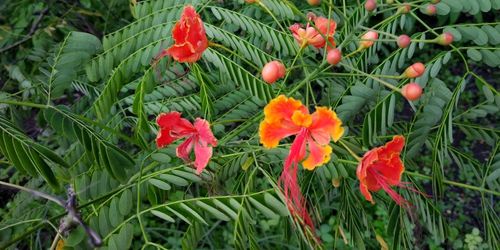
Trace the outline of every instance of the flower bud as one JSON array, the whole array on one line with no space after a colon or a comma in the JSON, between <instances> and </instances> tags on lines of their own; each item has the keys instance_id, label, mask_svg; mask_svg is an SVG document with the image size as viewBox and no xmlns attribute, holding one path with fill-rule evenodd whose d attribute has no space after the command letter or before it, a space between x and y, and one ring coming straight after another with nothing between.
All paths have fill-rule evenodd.
<instances>
[{"instance_id":1,"label":"flower bud","mask_svg":"<svg viewBox=\"0 0 500 250\"><path fill-rule=\"evenodd\" d=\"M332 181L332 186L335 186L333 187L338 188L340 185L341 177L337 178L333 178Z\"/></svg>"},{"instance_id":2,"label":"flower bud","mask_svg":"<svg viewBox=\"0 0 500 250\"><path fill-rule=\"evenodd\" d=\"M407 100L412 101L418 100L422 94L422 87L418 84L414 82L407 84L401 88L401 93Z\"/></svg>"},{"instance_id":3,"label":"flower bud","mask_svg":"<svg viewBox=\"0 0 500 250\"><path fill-rule=\"evenodd\" d=\"M376 6L376 1L374 0L366 0L365 4L364 6L366 10L370 12L376 9L377 5Z\"/></svg>"},{"instance_id":4,"label":"flower bud","mask_svg":"<svg viewBox=\"0 0 500 250\"><path fill-rule=\"evenodd\" d=\"M378 38L378 33L375 31L368 31L362 36L359 45L360 48L365 49L371 47Z\"/></svg>"},{"instance_id":5,"label":"flower bud","mask_svg":"<svg viewBox=\"0 0 500 250\"><path fill-rule=\"evenodd\" d=\"M333 49L332 49L327 53L327 57L326 59L328 63L332 65L336 65L340 62L342 58L342 54L340 50L337 48Z\"/></svg>"},{"instance_id":6,"label":"flower bud","mask_svg":"<svg viewBox=\"0 0 500 250\"><path fill-rule=\"evenodd\" d=\"M284 77L286 71L285 66L281 63L277 61L271 61L264 66L262 70L262 77L264 81L270 84L274 83L275 82L280 78Z\"/></svg>"},{"instance_id":7,"label":"flower bud","mask_svg":"<svg viewBox=\"0 0 500 250\"><path fill-rule=\"evenodd\" d=\"M406 14L410 12L411 8L411 7L408 3L404 3L404 5L403 3L399 9L399 12L403 14Z\"/></svg>"},{"instance_id":8,"label":"flower bud","mask_svg":"<svg viewBox=\"0 0 500 250\"><path fill-rule=\"evenodd\" d=\"M437 37L436 42L441 45L446 46L450 45L453 42L454 38L452 34L448 32L446 32Z\"/></svg>"},{"instance_id":9,"label":"flower bud","mask_svg":"<svg viewBox=\"0 0 500 250\"><path fill-rule=\"evenodd\" d=\"M307 0L308 4L314 6L320 5L321 1L322 0Z\"/></svg>"},{"instance_id":10,"label":"flower bud","mask_svg":"<svg viewBox=\"0 0 500 250\"><path fill-rule=\"evenodd\" d=\"M437 9L435 5L433 4L428 4L425 8L425 9L424 13L428 15L432 16L436 15L437 11Z\"/></svg>"},{"instance_id":11,"label":"flower bud","mask_svg":"<svg viewBox=\"0 0 500 250\"><path fill-rule=\"evenodd\" d=\"M411 38L407 35L400 35L397 40L397 43L400 48L405 48L409 46L411 42Z\"/></svg>"},{"instance_id":12,"label":"flower bud","mask_svg":"<svg viewBox=\"0 0 500 250\"><path fill-rule=\"evenodd\" d=\"M307 19L311 21L315 21L317 17L317 15L313 12L308 12L306 16L307 16Z\"/></svg>"},{"instance_id":13,"label":"flower bud","mask_svg":"<svg viewBox=\"0 0 500 250\"><path fill-rule=\"evenodd\" d=\"M408 78L415 78L421 76L425 71L425 65L420 62L417 62L410 66L404 71L403 75Z\"/></svg>"}]
</instances>

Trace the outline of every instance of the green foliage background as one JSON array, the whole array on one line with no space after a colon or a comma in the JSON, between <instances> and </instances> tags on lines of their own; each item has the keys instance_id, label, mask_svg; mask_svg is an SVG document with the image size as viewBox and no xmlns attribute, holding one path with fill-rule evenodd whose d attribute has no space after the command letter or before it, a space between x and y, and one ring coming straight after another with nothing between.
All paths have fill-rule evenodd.
<instances>
[{"instance_id":1,"label":"green foliage background","mask_svg":"<svg viewBox=\"0 0 500 250\"><path fill-rule=\"evenodd\" d=\"M390 5L378 1L378 11L369 14L358 0L323 0L321 6L313 7L301 0L261 0L262 5L233 1L187 0L111 1L36 1L22 0L0 2L0 179L63 197L65 189L70 184L75 187L83 219L104 238L104 249L153 248L193 249L252 248L303 248L376 249L385 243L392 249L428 248L433 249L494 249L500 245L499 197L500 193L500 145L498 137L500 43L499 0L443 0L437 4L437 17L421 14L428 1L409 1L413 10L407 15L396 14L398 3ZM287 144L277 149L265 150L259 145L257 129L265 104L280 92L298 98L311 107L318 105L331 106L339 115L348 130L343 139L358 155L389 140L394 134L403 134L408 139L403 158L407 170L404 180L432 196L397 190L415 205L410 211L403 210L381 192L375 195L377 204L373 206L360 195L355 175L356 162L345 149L334 143L331 162L313 172L300 171L300 182L323 243L317 245L306 232L302 232L288 212L276 183L288 148ZM50 247L64 210L53 203L2 187L0 198L0 247L39 249ZM175 157L175 145L159 150L153 144L157 129L153 119L158 113L178 110L187 118L203 117L210 121L219 143L207 170L199 177L192 168ZM338 23L335 41L345 55L357 49L357 38L369 28L380 30L380 41L366 51L342 60L342 66L330 67L324 62L324 54L307 47L302 54L287 27L296 22L305 23L307 12L332 18ZM193 4L204 20L209 40L222 46L208 48L196 66L183 65L164 59L153 65L153 58L172 43L171 30L184 5ZM426 63L426 73L414 80L425 88L422 99L411 103L378 83L380 75L396 76L417 60ZM285 84L266 85L259 76L259 71L266 62L276 59L295 67ZM65 238L66 248L89 249L84 230L78 227ZM424 42L448 31L456 38L452 46L445 47ZM398 49L392 35L409 34L415 41L407 49ZM401 86L408 82L383 78L392 85ZM189 67L200 67L202 75L198 78Z\"/></svg>"}]
</instances>

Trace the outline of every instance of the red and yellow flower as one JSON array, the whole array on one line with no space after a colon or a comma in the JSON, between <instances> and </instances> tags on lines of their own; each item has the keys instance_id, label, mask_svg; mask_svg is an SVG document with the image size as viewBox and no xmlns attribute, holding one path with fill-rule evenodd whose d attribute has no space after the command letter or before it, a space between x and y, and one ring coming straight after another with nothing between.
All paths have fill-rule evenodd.
<instances>
[{"instance_id":1,"label":"red and yellow flower","mask_svg":"<svg viewBox=\"0 0 500 250\"><path fill-rule=\"evenodd\" d=\"M375 192L382 189L399 205L406 205L407 201L393 190L391 186L404 186L401 180L402 174L405 169L403 163L400 158L400 155L405 143L405 137L398 135L393 137L392 141L383 146L375 148L365 153L358 166L356 173L360 183L360 190L365 199L369 201L373 204L375 203L370 192Z\"/></svg>"},{"instance_id":2,"label":"red and yellow flower","mask_svg":"<svg viewBox=\"0 0 500 250\"><path fill-rule=\"evenodd\" d=\"M207 165L212 155L212 147L217 146L217 140L210 129L210 124L205 120L198 117L192 125L188 120L181 118L180 112L161 113L157 118L157 123L160 127L160 130L157 136L156 141L157 146L160 148L164 147L181 138L187 138L184 142L179 145L176 150L176 155L180 158L187 162L190 162L190 153L194 147L195 160L194 165L198 174L200 174Z\"/></svg>"},{"instance_id":3,"label":"red and yellow flower","mask_svg":"<svg viewBox=\"0 0 500 250\"><path fill-rule=\"evenodd\" d=\"M203 52L208 48L208 41L203 23L193 6L187 5L183 11L180 20L175 25L172 31L172 36L174 40L174 43L169 49L162 51L158 58L168 55L173 57L173 59L181 63L186 62L190 63L198 61L201 57Z\"/></svg>"},{"instance_id":4,"label":"red and yellow flower","mask_svg":"<svg viewBox=\"0 0 500 250\"><path fill-rule=\"evenodd\" d=\"M297 175L298 165L301 161L305 169L312 170L326 163L330 160L332 149L329 145L331 140L336 141L340 139L344 132L341 121L333 110L325 107L316 107L316 111L311 115L307 108L298 100L281 95L273 100L264 108L265 119L260 123L259 133L261 142L265 148L273 148L277 146L281 140L287 137L295 135L295 138L291 146L290 151L285 161L283 171L280 178L280 184L284 191L285 196L292 214L300 216L304 223L313 228L312 221L307 212L297 180Z\"/></svg>"}]
</instances>

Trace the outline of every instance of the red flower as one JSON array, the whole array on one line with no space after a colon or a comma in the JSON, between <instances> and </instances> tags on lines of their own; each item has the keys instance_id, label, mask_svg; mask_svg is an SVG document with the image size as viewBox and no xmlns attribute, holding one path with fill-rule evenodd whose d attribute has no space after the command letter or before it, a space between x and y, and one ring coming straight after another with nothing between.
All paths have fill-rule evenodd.
<instances>
[{"instance_id":1,"label":"red flower","mask_svg":"<svg viewBox=\"0 0 500 250\"><path fill-rule=\"evenodd\" d=\"M180 20L175 25L172 31L172 36L175 42L172 46L165 51L161 53L160 57L167 55L171 56L177 61L182 63L186 62L190 63L195 62L201 58L202 54L208 47L208 42L202 20L195 10L193 6L187 5L184 9Z\"/></svg>"},{"instance_id":2,"label":"red flower","mask_svg":"<svg viewBox=\"0 0 500 250\"><path fill-rule=\"evenodd\" d=\"M217 144L217 141L210 129L210 125L206 120L198 118L195 121L193 125L187 120L181 117L180 112L173 112L160 114L157 118L157 124L161 127L156 139L156 143L159 148L166 146L179 139L186 137L188 138L176 148L176 152L177 156L185 161L190 162L190 157L189 156L194 145L195 160L194 165L199 175L207 165L212 155L212 145L214 148Z\"/></svg>"},{"instance_id":3,"label":"red flower","mask_svg":"<svg viewBox=\"0 0 500 250\"><path fill-rule=\"evenodd\" d=\"M333 36L335 32L336 26L336 22L323 17L318 17L314 19L315 23L316 29L313 27L309 27L309 24L307 24L306 28L301 28L300 24L295 24L289 27L294 37L301 47L304 47L308 45L311 45L317 48L323 48L327 43L325 37L327 38L330 43L327 49L333 49L335 45Z\"/></svg>"},{"instance_id":4,"label":"red flower","mask_svg":"<svg viewBox=\"0 0 500 250\"><path fill-rule=\"evenodd\" d=\"M383 146L375 148L365 153L357 168L357 176L360 182L360 189L365 199L374 204L371 193L382 189L399 205L408 205L407 201L393 190L392 191L391 186L405 187L401 180L401 176L405 169L400 157L400 153L404 146L405 140L403 136L398 135L393 137L393 140Z\"/></svg>"},{"instance_id":5,"label":"red flower","mask_svg":"<svg viewBox=\"0 0 500 250\"><path fill-rule=\"evenodd\" d=\"M296 135L284 164L284 168L280 178L280 185L282 186L289 209L293 215L298 216L304 224L309 226L309 228L314 229L312 221L307 211L298 183L297 177L298 165L301 161L304 168L309 170L313 170L329 161L332 149L329 145L331 140L337 141L342 135L344 130L341 126L342 123L333 110L323 107L317 107L314 113L310 115L307 108L300 101L280 95L269 103L264 109L265 118L261 123L259 128L260 142L267 148L273 148L278 146L280 140L293 135ZM309 153L306 159L306 148Z\"/></svg>"}]
</instances>

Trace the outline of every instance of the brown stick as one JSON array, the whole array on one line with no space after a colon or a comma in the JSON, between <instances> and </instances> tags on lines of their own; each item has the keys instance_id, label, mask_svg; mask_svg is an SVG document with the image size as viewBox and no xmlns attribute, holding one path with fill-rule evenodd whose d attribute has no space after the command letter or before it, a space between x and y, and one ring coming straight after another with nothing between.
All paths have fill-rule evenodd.
<instances>
[{"instance_id":1,"label":"brown stick","mask_svg":"<svg viewBox=\"0 0 500 250\"><path fill-rule=\"evenodd\" d=\"M0 49L0 53L2 53L16 47L29 40L33 35L37 29L38 26L47 12L48 10L48 8L46 8L42 10L36 20L33 22L31 27L27 35L22 39L16 42L15 43Z\"/></svg>"}]
</instances>

